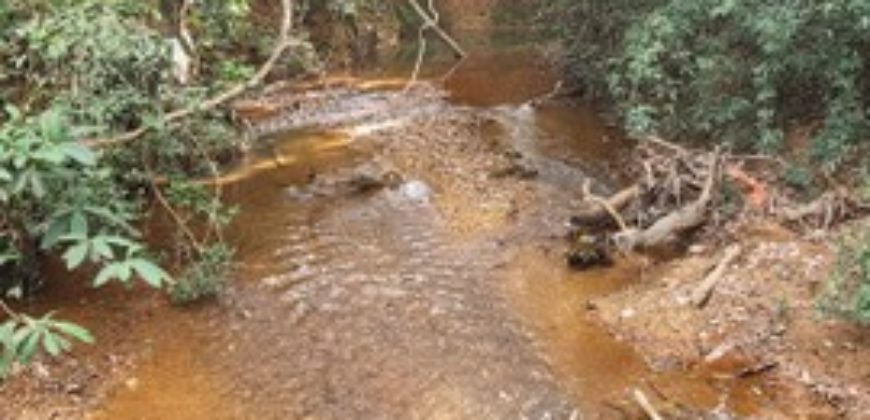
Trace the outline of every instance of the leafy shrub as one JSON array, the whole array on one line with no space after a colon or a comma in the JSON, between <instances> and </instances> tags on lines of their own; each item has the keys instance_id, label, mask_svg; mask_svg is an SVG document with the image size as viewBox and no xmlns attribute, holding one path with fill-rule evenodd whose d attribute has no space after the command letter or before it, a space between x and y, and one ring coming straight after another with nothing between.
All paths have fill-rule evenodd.
<instances>
[{"instance_id":1,"label":"leafy shrub","mask_svg":"<svg viewBox=\"0 0 870 420\"><path fill-rule=\"evenodd\" d=\"M561 17L560 31L565 44L567 65L570 71L569 75L573 82L580 85L587 95L598 98L609 98L608 78L612 71L616 59L621 52L628 29L644 18L652 10L667 0L601 0L583 1L561 0L551 13Z\"/></svg>"},{"instance_id":2,"label":"leafy shrub","mask_svg":"<svg viewBox=\"0 0 870 420\"><path fill-rule=\"evenodd\" d=\"M202 257L188 267L170 289L170 296L174 304L182 305L197 301L217 295L225 284L230 271L230 263L232 256L232 250L225 246L218 244L204 250Z\"/></svg>"},{"instance_id":3,"label":"leafy shrub","mask_svg":"<svg viewBox=\"0 0 870 420\"><path fill-rule=\"evenodd\" d=\"M868 80L865 59L870 48L870 3L863 0L766 2L747 0L674 0L654 2L624 0L620 1L589 1L573 6L572 23L581 29L568 28L569 48L576 57L571 61L574 73L611 97L616 102L628 128L633 132L729 143L741 148L774 151L782 145L785 131L792 122L824 122L815 136L811 154L829 170L838 168L866 135L868 126L866 113Z\"/></svg>"},{"instance_id":4,"label":"leafy shrub","mask_svg":"<svg viewBox=\"0 0 870 420\"><path fill-rule=\"evenodd\" d=\"M75 324L54 319L52 314L36 319L23 315L11 314L10 319L0 325L0 379L5 378L9 373L12 366L17 362L27 364L36 356L40 347L52 357L56 357L69 350L71 346L70 338L87 343L93 343L94 339L88 331Z\"/></svg>"}]
</instances>

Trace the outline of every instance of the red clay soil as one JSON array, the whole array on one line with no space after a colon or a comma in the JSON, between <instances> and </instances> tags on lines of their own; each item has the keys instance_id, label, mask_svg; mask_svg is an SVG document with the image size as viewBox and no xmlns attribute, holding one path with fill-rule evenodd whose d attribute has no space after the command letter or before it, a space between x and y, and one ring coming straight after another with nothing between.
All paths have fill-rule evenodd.
<instances>
[{"instance_id":1,"label":"red clay soil","mask_svg":"<svg viewBox=\"0 0 870 420\"><path fill-rule=\"evenodd\" d=\"M753 391L768 401L758 414L758 418L837 418L860 419L870 418L870 332L865 328L825 317L818 308L819 296L823 293L836 258L833 240L813 242L775 225L759 223L740 227L734 230L743 251L740 257L729 266L706 306L698 308L691 304L690 297L709 271L723 257L723 246L696 246L690 256L678 259L650 270L636 286L594 302L592 315L619 337L634 344L652 365L662 369L676 365L711 371L723 376L755 377L760 380Z\"/></svg>"}]
</instances>

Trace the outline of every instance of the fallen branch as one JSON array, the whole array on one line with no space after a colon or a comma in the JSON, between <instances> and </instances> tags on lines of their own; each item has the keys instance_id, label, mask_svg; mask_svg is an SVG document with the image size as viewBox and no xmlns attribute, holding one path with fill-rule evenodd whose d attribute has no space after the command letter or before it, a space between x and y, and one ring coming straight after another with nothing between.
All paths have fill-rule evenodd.
<instances>
[{"instance_id":1,"label":"fallen branch","mask_svg":"<svg viewBox=\"0 0 870 420\"><path fill-rule=\"evenodd\" d=\"M649 248L664 244L677 234L699 226L704 222L706 211L712 199L719 175L720 155L718 150L713 153L708 176L700 196L693 202L663 217L646 229L631 228L614 236L615 243L625 252L640 248Z\"/></svg>"},{"instance_id":2,"label":"fallen branch","mask_svg":"<svg viewBox=\"0 0 870 420\"><path fill-rule=\"evenodd\" d=\"M691 302L695 307L702 308L709 302L713 292L723 277L727 269L733 262L742 253L742 249L740 245L735 244L726 249L725 254L716 266L695 289L691 296Z\"/></svg>"},{"instance_id":3,"label":"fallen branch","mask_svg":"<svg viewBox=\"0 0 870 420\"><path fill-rule=\"evenodd\" d=\"M170 125L195 114L211 110L243 94L247 91L261 84L272 70L284 53L291 45L291 31L293 19L293 7L292 0L281 0L283 11L282 23L278 39L269 58L250 79L234 86L219 94L196 105L186 108L179 109L168 113L163 119L161 125ZM91 148L103 148L127 143L137 140L154 129L155 125L148 124L109 139L87 139L80 141L84 145Z\"/></svg>"},{"instance_id":4,"label":"fallen branch","mask_svg":"<svg viewBox=\"0 0 870 420\"><path fill-rule=\"evenodd\" d=\"M607 199L601 197L591 192L591 181L587 179L583 187L583 195L585 199L595 204L600 208L603 208L605 213L613 219L622 232L628 231L628 226L615 206ZM622 204L618 202L614 204Z\"/></svg>"},{"instance_id":5,"label":"fallen branch","mask_svg":"<svg viewBox=\"0 0 870 420\"><path fill-rule=\"evenodd\" d=\"M600 223L610 217L614 211L618 212L626 207L639 196L642 188L638 185L634 185L618 192L607 198L601 199L599 196L592 200L587 200L589 205L587 208L572 217L572 224L581 225L594 225Z\"/></svg>"}]
</instances>

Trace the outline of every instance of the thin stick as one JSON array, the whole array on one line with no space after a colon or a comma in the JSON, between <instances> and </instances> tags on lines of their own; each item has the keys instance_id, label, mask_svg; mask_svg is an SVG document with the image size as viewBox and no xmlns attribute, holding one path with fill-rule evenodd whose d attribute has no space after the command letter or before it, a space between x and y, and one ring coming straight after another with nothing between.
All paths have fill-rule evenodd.
<instances>
[{"instance_id":1,"label":"thin stick","mask_svg":"<svg viewBox=\"0 0 870 420\"><path fill-rule=\"evenodd\" d=\"M183 234L187 237L191 244L200 255L204 252L204 248L192 231L191 231L186 222L175 210L162 193L155 180L156 179L150 168L146 164L146 168L151 188L156 198L161 205L168 213L175 222Z\"/></svg>"},{"instance_id":2,"label":"thin stick","mask_svg":"<svg viewBox=\"0 0 870 420\"><path fill-rule=\"evenodd\" d=\"M428 47L428 42L425 35L426 30L430 27L428 23L424 23L419 29L418 34L418 44L419 42L418 54L412 74L410 79L404 88L404 92L408 92L413 85L417 82Z\"/></svg>"},{"instance_id":3,"label":"thin stick","mask_svg":"<svg viewBox=\"0 0 870 420\"><path fill-rule=\"evenodd\" d=\"M432 7L432 16L424 10L417 0L408 0L409 4L413 7L417 14L423 19L424 23L437 33L441 39L445 41L460 58L468 56L465 51L454 38L453 38L442 28L441 28L436 19L439 16L437 12L434 8L434 4L430 3Z\"/></svg>"},{"instance_id":4,"label":"thin stick","mask_svg":"<svg viewBox=\"0 0 870 420\"><path fill-rule=\"evenodd\" d=\"M628 230L628 226L620 214L608 200L591 192L591 181L587 179L583 186L583 192L584 198L603 207L610 216L618 225L621 231L624 232Z\"/></svg>"},{"instance_id":5,"label":"thin stick","mask_svg":"<svg viewBox=\"0 0 870 420\"><path fill-rule=\"evenodd\" d=\"M11 309L6 302L2 299L0 299L0 312L2 312L6 314L10 319L15 320L19 320L21 319L20 315Z\"/></svg>"},{"instance_id":6,"label":"thin stick","mask_svg":"<svg viewBox=\"0 0 870 420\"><path fill-rule=\"evenodd\" d=\"M651 420L663 420L663 418L657 411L647 398L645 394L639 389L635 388L633 391L633 396L635 400L638 404L644 411Z\"/></svg>"}]
</instances>

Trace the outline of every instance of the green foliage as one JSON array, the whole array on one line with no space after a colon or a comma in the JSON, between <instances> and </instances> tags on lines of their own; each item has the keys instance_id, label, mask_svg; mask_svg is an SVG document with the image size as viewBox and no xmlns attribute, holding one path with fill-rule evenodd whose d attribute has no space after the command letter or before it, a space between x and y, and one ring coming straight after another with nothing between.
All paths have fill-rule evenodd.
<instances>
[{"instance_id":1,"label":"green foliage","mask_svg":"<svg viewBox=\"0 0 870 420\"><path fill-rule=\"evenodd\" d=\"M174 304L184 305L217 295L227 280L230 270L230 262L232 258L232 250L224 245L218 244L203 251L202 258L187 268L185 272L170 289L170 296Z\"/></svg>"},{"instance_id":2,"label":"green foliage","mask_svg":"<svg viewBox=\"0 0 870 420\"><path fill-rule=\"evenodd\" d=\"M643 1L639 0L602 0L584 1L560 0L554 11L561 17L560 29L566 46L566 57L571 79L582 86L589 96L600 98L609 96L608 79L615 61L621 50L628 29L646 16L649 11L666 2L666 0Z\"/></svg>"},{"instance_id":3,"label":"green foliage","mask_svg":"<svg viewBox=\"0 0 870 420\"><path fill-rule=\"evenodd\" d=\"M168 18L160 14L154 3L129 0L13 0L0 2L0 157L0 295L0 302L8 321L0 327L0 373L6 373L13 362L29 362L40 348L53 357L69 349L72 339L89 342L93 339L82 328L49 316L37 319L10 311L4 300L18 298L29 291L30 277L21 273L35 273L40 254L58 255L69 270L94 273L88 283L97 288L112 282L130 286L136 279L152 287L176 290L175 282L137 228L145 217L158 174L182 180L215 172L219 163L232 157L237 135L226 112L218 110L189 118L173 127L162 124L165 112L198 103L216 91L250 76L252 69L243 59L228 61L216 60L193 85L179 87L170 77L170 47L163 33L148 25ZM226 225L233 214L211 190L175 187L186 183L176 181L168 194L173 202L217 229ZM216 252L209 247L202 255L186 252L184 261L174 261L181 267L192 265L181 277L196 295L208 294L207 282L225 277L220 264L229 265L230 251ZM198 9L194 25L198 36L221 32L216 23L242 25L247 12L247 1L206 1ZM107 138L145 125L155 129L133 144L97 150L85 145L82 139ZM237 39L234 33L218 39L231 45ZM200 36L203 45L218 45ZM183 240L172 246L190 248Z\"/></svg>"},{"instance_id":4,"label":"green foliage","mask_svg":"<svg viewBox=\"0 0 870 420\"><path fill-rule=\"evenodd\" d=\"M870 226L865 225L854 230L845 237L841 243L838 260L829 290L822 298L821 306L825 311L852 319L858 322L870 325Z\"/></svg>"},{"instance_id":5,"label":"green foliage","mask_svg":"<svg viewBox=\"0 0 870 420\"><path fill-rule=\"evenodd\" d=\"M53 314L49 313L41 318L36 319L23 315L15 315L0 325L0 379L4 379L9 373L12 366L16 363L29 364L39 352L43 351L52 357L57 357L71 348L71 339L90 344L95 340L87 330L76 324L54 319Z\"/></svg>"},{"instance_id":6,"label":"green foliage","mask_svg":"<svg viewBox=\"0 0 870 420\"><path fill-rule=\"evenodd\" d=\"M751 0L681 0L653 1L624 0L620 1L587 1L573 6L568 34L574 73L585 81L597 92L605 92L616 102L628 128L637 133L723 142L739 148L771 152L781 147L789 122L823 122L814 139L811 156L829 172L839 168L867 135L866 94L869 80L865 62L870 45L870 4L864 0L759 2Z\"/></svg>"}]
</instances>

